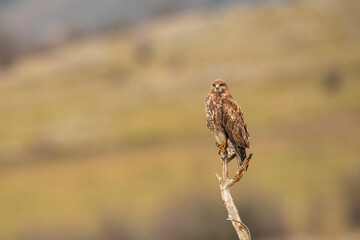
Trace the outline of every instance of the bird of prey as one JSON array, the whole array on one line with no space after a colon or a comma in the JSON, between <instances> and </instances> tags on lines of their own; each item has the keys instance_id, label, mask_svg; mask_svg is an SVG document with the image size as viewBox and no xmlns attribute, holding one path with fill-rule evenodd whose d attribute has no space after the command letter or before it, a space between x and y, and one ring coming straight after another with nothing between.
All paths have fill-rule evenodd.
<instances>
[{"instance_id":1,"label":"bird of prey","mask_svg":"<svg viewBox=\"0 0 360 240\"><path fill-rule=\"evenodd\" d=\"M218 79L211 84L210 92L206 98L206 107L207 127L214 135L219 148L218 151L219 155L223 148L227 148L229 145L233 147L238 161L239 167L246 157L246 150L250 145L248 129L245 123L242 110L232 97L229 91L228 86L225 81Z\"/></svg>"}]
</instances>

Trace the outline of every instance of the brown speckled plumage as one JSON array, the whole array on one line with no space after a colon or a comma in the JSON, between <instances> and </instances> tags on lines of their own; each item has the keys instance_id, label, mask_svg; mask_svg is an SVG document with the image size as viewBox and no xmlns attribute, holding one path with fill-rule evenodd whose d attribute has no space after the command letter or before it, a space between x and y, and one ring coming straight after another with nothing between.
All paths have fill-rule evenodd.
<instances>
[{"instance_id":1,"label":"brown speckled plumage","mask_svg":"<svg viewBox=\"0 0 360 240\"><path fill-rule=\"evenodd\" d=\"M234 100L229 92L227 84L222 80L218 79L213 82L209 93L206 99L206 106L207 128L213 133L218 144L230 142L236 153L239 164L239 166L246 156L245 148L249 148L250 144L247 126L245 123L242 111L238 104Z\"/></svg>"}]
</instances>

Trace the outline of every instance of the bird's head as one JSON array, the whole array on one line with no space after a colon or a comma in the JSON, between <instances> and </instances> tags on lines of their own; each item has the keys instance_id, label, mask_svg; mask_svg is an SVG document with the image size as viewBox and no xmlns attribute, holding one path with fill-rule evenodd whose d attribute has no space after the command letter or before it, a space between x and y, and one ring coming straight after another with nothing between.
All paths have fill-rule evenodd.
<instances>
[{"instance_id":1,"label":"bird's head","mask_svg":"<svg viewBox=\"0 0 360 240\"><path fill-rule=\"evenodd\" d=\"M221 96L223 96L229 94L228 87L225 81L221 80L222 79L218 79L214 81L213 82L211 86L211 93L215 93Z\"/></svg>"}]
</instances>

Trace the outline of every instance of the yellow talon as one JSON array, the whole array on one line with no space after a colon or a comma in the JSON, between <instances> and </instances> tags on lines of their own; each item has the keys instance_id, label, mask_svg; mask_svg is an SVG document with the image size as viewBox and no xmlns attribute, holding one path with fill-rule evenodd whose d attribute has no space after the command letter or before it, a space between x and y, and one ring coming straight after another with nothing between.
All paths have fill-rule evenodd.
<instances>
[{"instance_id":1,"label":"yellow talon","mask_svg":"<svg viewBox=\"0 0 360 240\"><path fill-rule=\"evenodd\" d=\"M220 143L219 146L218 153L219 155L224 147L226 149L227 148L227 144L225 143Z\"/></svg>"}]
</instances>

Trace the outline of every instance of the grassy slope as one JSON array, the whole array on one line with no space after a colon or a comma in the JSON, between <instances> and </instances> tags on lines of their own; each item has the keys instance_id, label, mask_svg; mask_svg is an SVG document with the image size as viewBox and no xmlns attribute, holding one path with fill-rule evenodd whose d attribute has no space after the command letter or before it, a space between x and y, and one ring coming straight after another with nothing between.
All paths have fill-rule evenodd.
<instances>
[{"instance_id":1,"label":"grassy slope","mask_svg":"<svg viewBox=\"0 0 360 240\"><path fill-rule=\"evenodd\" d=\"M85 228L96 227L98 214L107 209L128 213L132 211L146 224L157 212L160 203L189 191L188 186L203 187L213 194L217 194L216 180L213 173L218 170L218 162L212 140L204 125L203 100L211 80L220 77L228 81L235 99L241 104L252 135L252 150L255 154L253 163L241 186L245 191L262 191L284 204L291 227L296 231L306 228L308 205L313 199L323 199L325 211L331 211L325 221L324 231L343 221L344 205L339 181L358 160L360 90L359 76L360 52L357 40L360 36L358 12L360 5L354 2L332 1L328 3L300 3L279 8L263 7L243 9L237 7L200 15L191 14L152 22L131 32L73 44L50 53L25 59L9 72L1 73L0 94L1 117L0 122L0 155L4 162L0 168L0 235L11 236L36 224L43 224L52 228L77 222ZM324 92L321 81L325 71L335 65L343 75L343 86L340 92L332 95ZM137 63L133 53L141 38L153 46L154 55L148 64Z\"/></svg>"}]
</instances>

